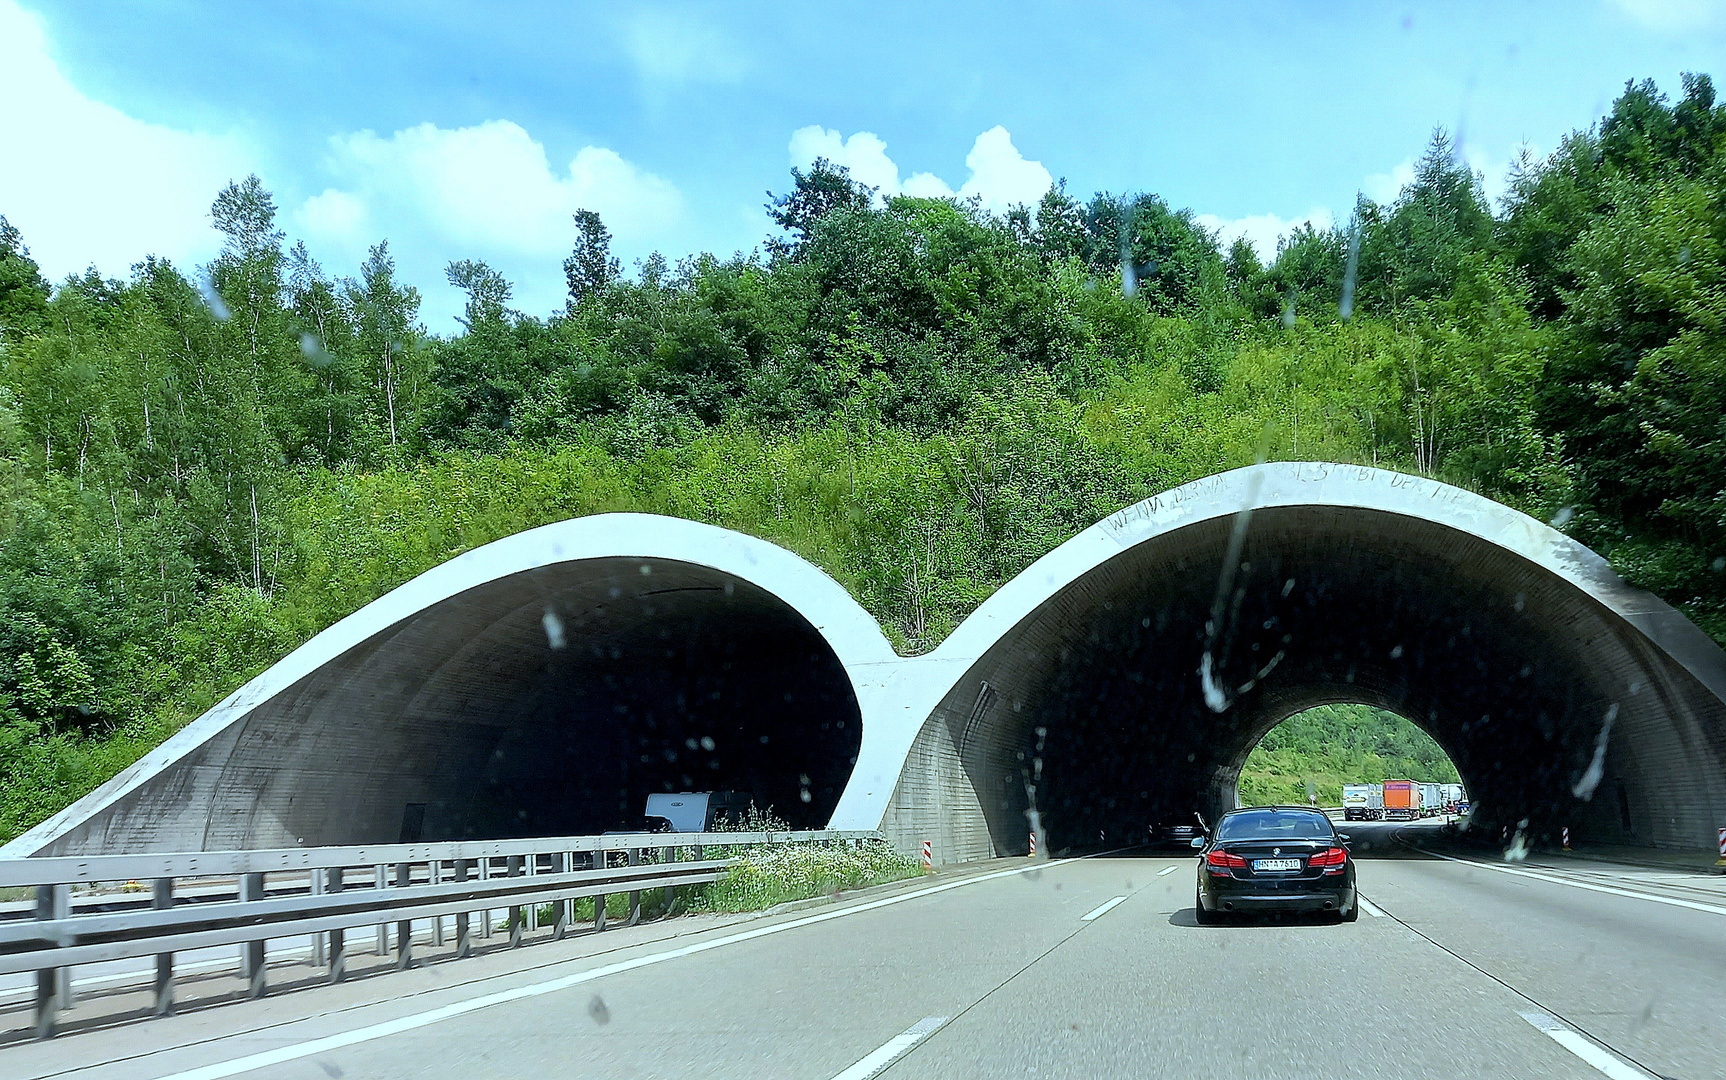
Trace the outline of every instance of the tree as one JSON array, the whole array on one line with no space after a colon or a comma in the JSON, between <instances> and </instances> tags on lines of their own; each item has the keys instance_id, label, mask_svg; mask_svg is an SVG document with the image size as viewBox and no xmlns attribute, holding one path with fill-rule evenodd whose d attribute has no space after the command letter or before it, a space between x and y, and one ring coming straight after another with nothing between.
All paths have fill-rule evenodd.
<instances>
[{"instance_id":1,"label":"tree","mask_svg":"<svg viewBox=\"0 0 1726 1080\"><path fill-rule=\"evenodd\" d=\"M395 264L385 240L371 248L361 268L361 280L346 282L346 297L354 313L357 348L366 361L375 386L381 397L390 447L400 445L405 414L404 405L418 398L420 370L416 357L418 341L417 318L420 301L418 289L395 282Z\"/></svg>"},{"instance_id":2,"label":"tree","mask_svg":"<svg viewBox=\"0 0 1726 1080\"><path fill-rule=\"evenodd\" d=\"M787 195L775 196L770 190L765 208L770 218L793 238L790 242L770 241L770 249L781 255L794 255L800 252L821 221L837 211L866 211L872 206L877 189L852 180L848 168L818 156L806 174L797 168L792 168L793 188Z\"/></svg>"},{"instance_id":3,"label":"tree","mask_svg":"<svg viewBox=\"0 0 1726 1080\"><path fill-rule=\"evenodd\" d=\"M18 230L8 222L4 216L0 216L0 342L17 339L25 335L41 332L45 326L50 289L37 264L31 257Z\"/></svg>"},{"instance_id":4,"label":"tree","mask_svg":"<svg viewBox=\"0 0 1726 1080\"><path fill-rule=\"evenodd\" d=\"M502 275L483 262L474 260L462 260L450 263L446 269L446 277L450 284L463 290L468 296L463 323L471 332L478 325L505 322L508 313L507 304L512 292L512 286Z\"/></svg>"},{"instance_id":5,"label":"tree","mask_svg":"<svg viewBox=\"0 0 1726 1080\"><path fill-rule=\"evenodd\" d=\"M610 253L611 235L604 225L599 214L582 208L573 215L578 235L572 253L563 263L568 289L567 312L573 315L583 299L597 295L618 278L620 271L619 262Z\"/></svg>"}]
</instances>

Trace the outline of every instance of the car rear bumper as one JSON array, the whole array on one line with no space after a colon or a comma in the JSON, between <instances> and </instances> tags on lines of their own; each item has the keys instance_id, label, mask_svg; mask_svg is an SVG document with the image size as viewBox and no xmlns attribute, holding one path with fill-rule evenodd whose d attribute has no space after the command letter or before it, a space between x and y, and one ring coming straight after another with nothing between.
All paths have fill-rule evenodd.
<instances>
[{"instance_id":1,"label":"car rear bumper","mask_svg":"<svg viewBox=\"0 0 1726 1080\"><path fill-rule=\"evenodd\" d=\"M1280 911L1297 913L1344 912L1356 903L1353 886L1342 885L1333 889L1284 890L1261 892L1248 890L1206 889L1200 891L1200 901L1208 911L1251 913Z\"/></svg>"}]
</instances>

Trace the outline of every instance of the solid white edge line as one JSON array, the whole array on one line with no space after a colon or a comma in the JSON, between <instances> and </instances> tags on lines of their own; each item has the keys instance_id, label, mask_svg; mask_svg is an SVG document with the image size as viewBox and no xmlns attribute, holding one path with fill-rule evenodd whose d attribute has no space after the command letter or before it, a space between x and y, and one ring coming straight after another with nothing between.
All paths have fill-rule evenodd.
<instances>
[{"instance_id":1,"label":"solid white edge line","mask_svg":"<svg viewBox=\"0 0 1726 1080\"><path fill-rule=\"evenodd\" d=\"M1588 1064L1613 1080L1657 1080L1653 1076L1598 1045L1548 1014L1536 1012L1521 1012L1522 1018Z\"/></svg>"},{"instance_id":2,"label":"solid white edge line","mask_svg":"<svg viewBox=\"0 0 1726 1080\"><path fill-rule=\"evenodd\" d=\"M1123 895L1112 898L1081 917L1081 921L1089 922L1095 920L1125 901L1127 897Z\"/></svg>"},{"instance_id":3,"label":"solid white edge line","mask_svg":"<svg viewBox=\"0 0 1726 1080\"><path fill-rule=\"evenodd\" d=\"M1177 865L1168 867L1162 870L1158 871L1157 876L1165 876L1181 868Z\"/></svg>"},{"instance_id":4,"label":"solid white edge line","mask_svg":"<svg viewBox=\"0 0 1726 1080\"><path fill-rule=\"evenodd\" d=\"M1357 892L1357 904L1371 916L1381 918L1386 917L1385 912L1379 908L1372 902Z\"/></svg>"},{"instance_id":5,"label":"solid white edge line","mask_svg":"<svg viewBox=\"0 0 1726 1080\"><path fill-rule=\"evenodd\" d=\"M552 993L604 977L731 945L983 882L1067 864L1067 861L1036 861L1029 864L804 917L777 924L620 961L560 977L471 998L434 1009L332 1035L161 1076L157 1080L216 1080L416 1029L498 1005ZM233 1036L251 1041L267 1036L268 1028Z\"/></svg>"},{"instance_id":6,"label":"solid white edge line","mask_svg":"<svg viewBox=\"0 0 1726 1080\"><path fill-rule=\"evenodd\" d=\"M1479 868L1533 879L1583 890L1635 899L1712 914L1726 915L1726 907L1713 905L1671 897L1664 897L1636 891L1586 882L1570 880L1560 876L1456 857L1425 849L1416 849L1441 859Z\"/></svg>"},{"instance_id":7,"label":"solid white edge line","mask_svg":"<svg viewBox=\"0 0 1726 1080\"><path fill-rule=\"evenodd\" d=\"M946 1022L947 1017L926 1017L835 1076L832 1080L868 1080L875 1076Z\"/></svg>"}]
</instances>

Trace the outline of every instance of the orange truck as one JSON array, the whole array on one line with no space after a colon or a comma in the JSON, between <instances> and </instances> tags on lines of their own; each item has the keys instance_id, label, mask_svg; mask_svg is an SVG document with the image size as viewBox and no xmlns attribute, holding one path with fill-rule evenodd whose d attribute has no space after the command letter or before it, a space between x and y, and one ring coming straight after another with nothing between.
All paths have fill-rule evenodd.
<instances>
[{"instance_id":1,"label":"orange truck","mask_svg":"<svg viewBox=\"0 0 1726 1080\"><path fill-rule=\"evenodd\" d=\"M1420 816L1422 800L1420 786L1408 779L1388 779L1383 782L1383 803L1385 820L1413 820Z\"/></svg>"}]
</instances>

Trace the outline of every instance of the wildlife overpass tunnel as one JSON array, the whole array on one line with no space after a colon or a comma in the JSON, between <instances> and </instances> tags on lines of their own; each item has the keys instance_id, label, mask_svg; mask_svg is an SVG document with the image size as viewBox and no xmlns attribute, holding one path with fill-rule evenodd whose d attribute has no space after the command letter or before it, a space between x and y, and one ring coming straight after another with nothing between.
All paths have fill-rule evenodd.
<instances>
[{"instance_id":1,"label":"wildlife overpass tunnel","mask_svg":"<svg viewBox=\"0 0 1726 1080\"><path fill-rule=\"evenodd\" d=\"M106 786L5 848L5 854L268 846L585 832L626 824L651 790L743 790L797 824L880 829L908 850L930 838L942 863L1024 852L1033 809L1056 849L1133 842L1153 823L1209 818L1234 804L1237 776L1249 751L1275 723L1316 704L1357 701L1394 710L1431 733L1458 766L1484 824L1568 825L1577 838L1677 848L1704 848L1726 820L1726 654L1675 610L1617 578L1597 555L1537 521L1461 489L1383 470L1324 464L1270 464L1209 477L1125 509L1053 551L994 594L930 655L897 658L874 622L832 579L786 551L728 530L646 515L604 515L538 528L452 559L324 632Z\"/></svg>"}]
</instances>

